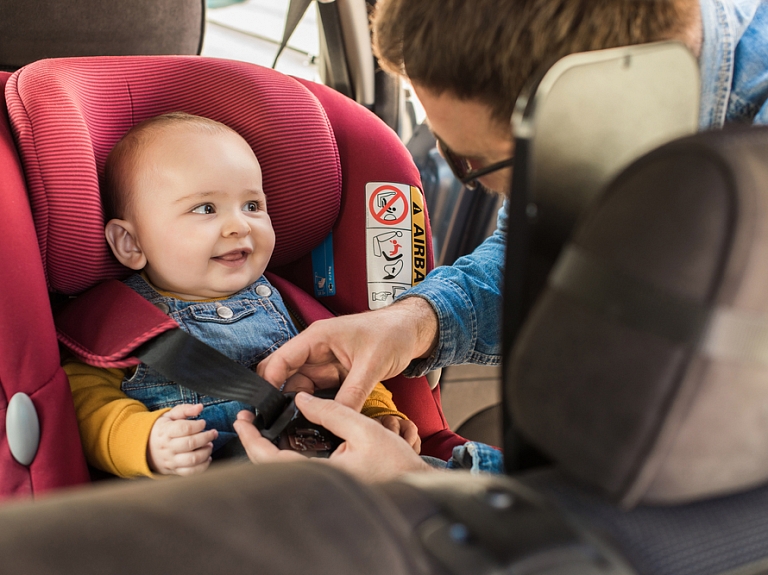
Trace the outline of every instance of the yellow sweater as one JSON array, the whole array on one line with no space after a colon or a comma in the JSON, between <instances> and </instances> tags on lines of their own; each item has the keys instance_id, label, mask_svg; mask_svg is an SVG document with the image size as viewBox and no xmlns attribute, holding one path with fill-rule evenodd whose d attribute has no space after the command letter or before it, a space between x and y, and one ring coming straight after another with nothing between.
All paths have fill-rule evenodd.
<instances>
[{"instance_id":1,"label":"yellow sweater","mask_svg":"<svg viewBox=\"0 0 768 575\"><path fill-rule=\"evenodd\" d=\"M147 461L147 448L150 432L156 420L169 409L149 411L145 405L126 396L121 389L121 383L125 376L125 370L97 368L71 359L64 362L64 369L68 376L73 396L83 448L89 464L97 468L122 477L153 476ZM382 417L386 415L395 415L405 419L405 415L397 411L390 392L379 382L363 407L362 414L371 417Z\"/></svg>"}]
</instances>

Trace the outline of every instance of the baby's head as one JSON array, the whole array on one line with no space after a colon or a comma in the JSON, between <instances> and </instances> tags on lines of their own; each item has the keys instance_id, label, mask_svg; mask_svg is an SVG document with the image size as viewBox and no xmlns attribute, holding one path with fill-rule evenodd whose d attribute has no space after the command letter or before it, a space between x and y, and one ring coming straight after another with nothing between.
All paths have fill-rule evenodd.
<instances>
[{"instance_id":1,"label":"baby's head","mask_svg":"<svg viewBox=\"0 0 768 575\"><path fill-rule=\"evenodd\" d=\"M143 270L155 286L185 299L204 299L228 296L251 284L263 274L274 248L275 237L267 211L260 166L251 148L241 136L227 126L209 119L178 112L149 119L133 127L116 145L107 158L102 199L107 221L104 234L116 258L124 265L135 270Z\"/></svg>"}]
</instances>

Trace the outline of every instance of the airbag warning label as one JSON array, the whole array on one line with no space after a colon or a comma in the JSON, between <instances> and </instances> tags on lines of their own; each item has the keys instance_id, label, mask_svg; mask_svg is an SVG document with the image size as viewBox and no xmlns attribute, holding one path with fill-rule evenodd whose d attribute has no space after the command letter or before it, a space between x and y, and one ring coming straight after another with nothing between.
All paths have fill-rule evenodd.
<instances>
[{"instance_id":1,"label":"airbag warning label","mask_svg":"<svg viewBox=\"0 0 768 575\"><path fill-rule=\"evenodd\" d=\"M366 188L366 242L367 278L370 310L385 307L404 291L424 279L426 275L427 253L424 212L422 195L418 188L402 184L388 183L367 183Z\"/></svg>"}]
</instances>

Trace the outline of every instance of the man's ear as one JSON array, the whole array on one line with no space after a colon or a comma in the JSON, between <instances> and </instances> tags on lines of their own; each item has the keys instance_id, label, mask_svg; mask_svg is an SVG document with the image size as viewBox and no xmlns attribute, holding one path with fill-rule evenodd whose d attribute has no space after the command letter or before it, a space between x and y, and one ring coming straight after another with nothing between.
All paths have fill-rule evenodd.
<instances>
[{"instance_id":1,"label":"man's ear","mask_svg":"<svg viewBox=\"0 0 768 575\"><path fill-rule=\"evenodd\" d=\"M135 234L135 229L131 222L119 219L112 219L105 225L105 236L111 248L113 253L120 263L129 268L135 270L139 270L144 268L147 262L146 258L141 249Z\"/></svg>"}]
</instances>

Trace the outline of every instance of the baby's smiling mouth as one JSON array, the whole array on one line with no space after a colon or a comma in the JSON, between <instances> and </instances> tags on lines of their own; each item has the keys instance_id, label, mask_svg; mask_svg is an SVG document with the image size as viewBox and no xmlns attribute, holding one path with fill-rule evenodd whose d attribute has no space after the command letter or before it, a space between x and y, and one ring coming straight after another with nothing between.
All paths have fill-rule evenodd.
<instances>
[{"instance_id":1,"label":"baby's smiling mouth","mask_svg":"<svg viewBox=\"0 0 768 575\"><path fill-rule=\"evenodd\" d=\"M238 266L244 264L251 252L253 251L245 247L244 249L233 250L229 252L213 257L212 259L226 266Z\"/></svg>"}]
</instances>

